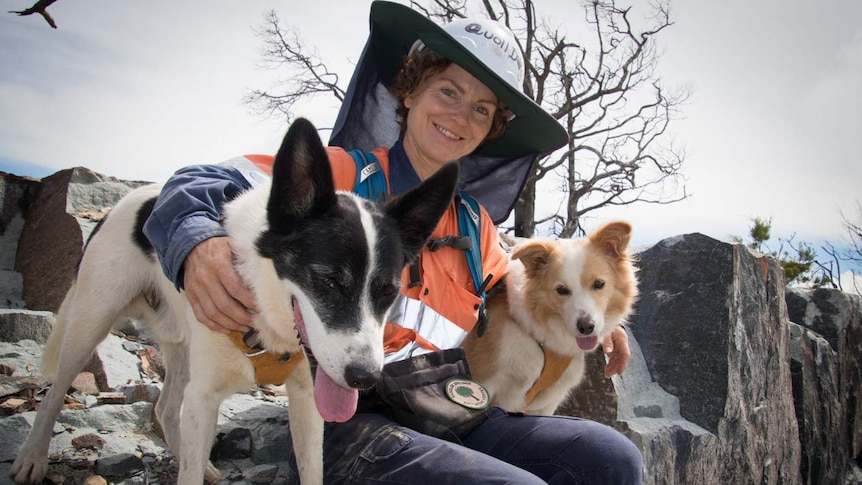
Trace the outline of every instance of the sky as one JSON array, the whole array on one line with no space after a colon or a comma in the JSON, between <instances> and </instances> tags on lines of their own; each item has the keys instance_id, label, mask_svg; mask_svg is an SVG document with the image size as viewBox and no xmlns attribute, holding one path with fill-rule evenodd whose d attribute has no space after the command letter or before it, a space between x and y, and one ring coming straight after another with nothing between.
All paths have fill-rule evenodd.
<instances>
[{"instance_id":1,"label":"sky","mask_svg":"<svg viewBox=\"0 0 862 485\"><path fill-rule=\"evenodd\" d=\"M60 28L53 30L39 16L19 17L5 11L28 8L36 0L4 0L0 24L0 171L40 177L77 165L123 179L161 181L183 165L218 162L246 153L274 153L286 129L285 121L255 114L241 99L252 89L271 89L284 77L261 66L261 40L255 33L270 8L297 31L340 76L345 87L366 38L369 2L361 0L271 1L262 0L187 2L112 0L58 1L48 9ZM841 215L857 220L862 166L858 143L862 135L862 3L858 0L805 1L799 0L677 0L671 5L674 25L660 35L659 75L666 84L690 87L694 94L669 130L675 144L685 146L686 201L665 205L637 205L594 212L583 224L588 231L609 220L623 217L633 223L635 245L645 247L669 237L696 231L721 240L747 235L753 217L772 218L772 236L819 243L847 238ZM564 25L576 25L583 13L575 0L537 0L540 13ZM332 126L338 107L336 100L322 97L299 106L298 113L321 127ZM584 33L569 32L573 40Z\"/></svg>"}]
</instances>

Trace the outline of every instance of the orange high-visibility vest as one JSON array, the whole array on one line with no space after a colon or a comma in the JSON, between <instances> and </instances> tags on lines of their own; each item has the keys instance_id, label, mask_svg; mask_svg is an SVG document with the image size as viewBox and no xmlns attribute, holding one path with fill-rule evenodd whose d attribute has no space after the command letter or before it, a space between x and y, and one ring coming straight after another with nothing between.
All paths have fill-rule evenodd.
<instances>
[{"instance_id":1,"label":"orange high-visibility vest","mask_svg":"<svg viewBox=\"0 0 862 485\"><path fill-rule=\"evenodd\" d=\"M419 300L466 332L470 331L477 322L479 306L483 300L476 294L469 267L463 251L451 248L444 248L434 252L425 247L420 254L419 270L422 283L409 288L410 277L408 267L402 273L402 294L412 299ZM482 220L481 229L481 248L483 275L493 274L488 289L497 283L507 270L509 257L501 247L496 227L484 208L480 207ZM337 190L353 191L356 179L356 165L352 156L340 147L326 147L333 171L333 179ZM388 354L411 342L416 342L419 346L428 350L441 350L424 335L418 334L412 330L390 323L385 330L384 345ZM457 207L453 201L431 235L432 239L459 234ZM246 158L267 174L271 175L274 157L270 155L245 155ZM377 158L388 182L389 178L388 149L381 147L370 152Z\"/></svg>"}]
</instances>

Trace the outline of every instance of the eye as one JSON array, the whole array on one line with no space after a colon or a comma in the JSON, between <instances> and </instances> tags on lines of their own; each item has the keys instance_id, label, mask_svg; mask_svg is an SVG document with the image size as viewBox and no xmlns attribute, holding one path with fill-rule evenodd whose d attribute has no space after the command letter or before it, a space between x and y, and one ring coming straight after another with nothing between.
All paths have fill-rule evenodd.
<instances>
[{"instance_id":1,"label":"eye","mask_svg":"<svg viewBox=\"0 0 862 485\"><path fill-rule=\"evenodd\" d=\"M599 290L605 287L605 281L600 279L598 279L594 281L592 286L594 290Z\"/></svg>"},{"instance_id":2,"label":"eye","mask_svg":"<svg viewBox=\"0 0 862 485\"><path fill-rule=\"evenodd\" d=\"M440 92L447 97L452 98L456 98L457 96L454 90L445 87L440 89Z\"/></svg>"},{"instance_id":3,"label":"eye","mask_svg":"<svg viewBox=\"0 0 862 485\"><path fill-rule=\"evenodd\" d=\"M571 294L571 292L566 286L562 285L558 285L555 289L555 290L558 294L563 296L567 296Z\"/></svg>"},{"instance_id":4,"label":"eye","mask_svg":"<svg viewBox=\"0 0 862 485\"><path fill-rule=\"evenodd\" d=\"M479 106L474 107L474 112L475 112L483 116L488 116L490 115L490 111L487 107L479 105Z\"/></svg>"},{"instance_id":5,"label":"eye","mask_svg":"<svg viewBox=\"0 0 862 485\"><path fill-rule=\"evenodd\" d=\"M323 284L331 289L336 289L337 287L337 283L334 277L322 277L322 280L321 280Z\"/></svg>"}]
</instances>

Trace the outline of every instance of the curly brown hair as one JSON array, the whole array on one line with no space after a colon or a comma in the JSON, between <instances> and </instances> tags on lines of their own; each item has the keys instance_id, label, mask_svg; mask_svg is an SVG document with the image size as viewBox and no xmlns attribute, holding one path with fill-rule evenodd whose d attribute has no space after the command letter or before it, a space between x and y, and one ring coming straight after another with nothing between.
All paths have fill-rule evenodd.
<instances>
[{"instance_id":1,"label":"curly brown hair","mask_svg":"<svg viewBox=\"0 0 862 485\"><path fill-rule=\"evenodd\" d=\"M404 105L404 100L419 89L423 82L431 76L443 71L451 65L453 62L428 49L423 49L406 57L389 92L398 100L399 105L396 112L401 128L401 135L406 129L406 121L409 109ZM501 137L505 130L510 113L502 103L498 101L491 126L485 140L491 140Z\"/></svg>"}]
</instances>

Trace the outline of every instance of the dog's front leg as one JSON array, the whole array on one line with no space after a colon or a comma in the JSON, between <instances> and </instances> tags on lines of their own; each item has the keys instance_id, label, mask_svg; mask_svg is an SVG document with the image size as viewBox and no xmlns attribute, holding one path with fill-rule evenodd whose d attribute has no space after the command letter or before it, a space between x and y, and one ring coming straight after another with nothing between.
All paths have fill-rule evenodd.
<instances>
[{"instance_id":1,"label":"dog's front leg","mask_svg":"<svg viewBox=\"0 0 862 485\"><path fill-rule=\"evenodd\" d=\"M289 424L291 432L293 446L302 485L310 485L323 484L323 421L315 405L313 385L309 367L304 364L297 367L285 384L289 400L288 404Z\"/></svg>"}]
</instances>

